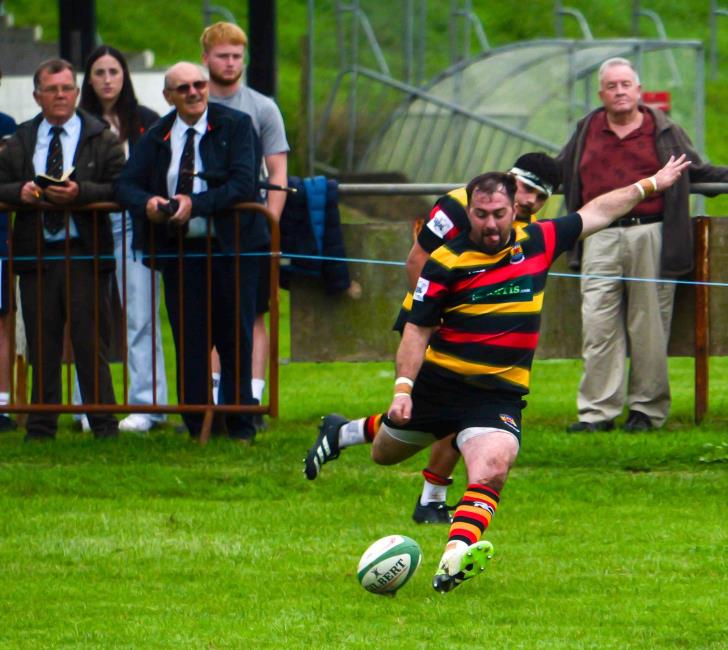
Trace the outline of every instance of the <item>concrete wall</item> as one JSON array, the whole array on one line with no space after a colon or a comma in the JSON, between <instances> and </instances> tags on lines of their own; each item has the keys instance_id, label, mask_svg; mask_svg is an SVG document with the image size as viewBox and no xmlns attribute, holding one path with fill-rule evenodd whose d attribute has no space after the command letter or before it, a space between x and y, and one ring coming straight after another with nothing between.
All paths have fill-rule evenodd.
<instances>
[{"instance_id":1,"label":"concrete wall","mask_svg":"<svg viewBox=\"0 0 728 650\"><path fill-rule=\"evenodd\" d=\"M291 354L294 361L331 361L392 360L400 338L391 328L406 290L404 271L401 266L381 266L373 264L351 263L351 276L362 285L362 296L357 300L344 295L333 298L324 294L317 280L295 280L291 288ZM581 346L581 329L579 279L570 277L552 277L548 281L542 319L541 335L537 358L579 358ZM370 221L365 223L343 224L343 229L348 257L366 259L404 260L412 242L411 222ZM694 288L678 285L669 354L676 356L692 356L694 332ZM728 330L723 326L724 314L728 312L728 288L716 287L710 290L711 355L728 355ZM710 257L713 282L728 282L728 219L715 218L711 220ZM553 272L571 273L563 257L552 268Z\"/></svg>"}]
</instances>

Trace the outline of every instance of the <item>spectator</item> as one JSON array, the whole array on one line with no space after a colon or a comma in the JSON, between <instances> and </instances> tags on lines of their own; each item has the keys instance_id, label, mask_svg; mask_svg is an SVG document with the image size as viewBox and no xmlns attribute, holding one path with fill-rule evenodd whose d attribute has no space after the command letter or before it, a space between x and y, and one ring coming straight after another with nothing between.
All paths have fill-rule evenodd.
<instances>
[{"instance_id":1,"label":"spectator","mask_svg":"<svg viewBox=\"0 0 728 650\"><path fill-rule=\"evenodd\" d=\"M41 114L21 125L0 154L0 202L21 203L31 208L16 220L13 236L14 268L19 276L22 307L32 371L32 403L57 404L61 402L61 361L66 320L70 321L70 334L83 400L89 403L115 404L108 359L109 343L111 273L114 269L112 236L108 214L95 212L66 212L41 208L43 201L61 207L113 200L112 181L123 166L124 152L118 140L103 123L76 106L79 93L72 64L59 58L42 62L34 75L34 99L41 109ZM30 412L25 440L55 438L58 417L57 413ZM88 417L95 437L112 437L118 435L118 424L113 414L93 413ZM69 179L43 187L35 182L41 173L57 179L70 173ZM96 263L101 272L95 277L93 268ZM66 250L70 252L70 261L65 260Z\"/></svg>"},{"instance_id":2,"label":"spectator","mask_svg":"<svg viewBox=\"0 0 728 650\"><path fill-rule=\"evenodd\" d=\"M134 251L140 244L133 235L132 218L128 212L110 214L116 262L116 278L119 294L125 304L127 352L129 383L128 404L148 405L167 403L167 387L159 313L160 273L149 270ZM80 102L81 108L107 123L113 133L119 137L127 154L147 129L159 119L158 113L138 104L125 58L117 49L103 44L91 53L86 64ZM133 413L122 419L119 425L119 430L144 433L164 417L160 414ZM151 372L152 353L154 349L156 373ZM152 283L154 283L155 302L152 306ZM127 285L124 291L124 276ZM156 388L153 379L156 374Z\"/></svg>"},{"instance_id":3,"label":"spectator","mask_svg":"<svg viewBox=\"0 0 728 650\"><path fill-rule=\"evenodd\" d=\"M692 162L687 174L663 194L653 194L636 205L631 212L584 242L582 266L582 352L584 366L577 399L579 421L567 427L569 432L611 431L624 406L626 354L631 357L626 389L628 416L622 428L630 433L659 427L667 420L670 404L667 355L675 285L653 281L626 281L621 278L676 278L692 270L692 231L689 214L689 187L691 182L728 182L728 168L703 163L685 132L662 112L640 104L640 78L629 60L614 57L604 62L599 69L599 96L603 105L581 120L559 157L563 165L564 194L569 211L601 194L656 173L672 155L686 154Z\"/></svg>"},{"instance_id":4,"label":"spectator","mask_svg":"<svg viewBox=\"0 0 728 650\"><path fill-rule=\"evenodd\" d=\"M11 369L10 330L12 326L10 298L10 282L7 259L8 251L8 214L0 211L0 273L0 408L10 402L10 375ZM6 139L16 131L17 126L15 120L7 114L0 112L0 150L6 143ZM18 424L6 414L0 412L0 432L16 430ZM0 80L3 74L0 70Z\"/></svg>"},{"instance_id":5,"label":"spectator","mask_svg":"<svg viewBox=\"0 0 728 650\"><path fill-rule=\"evenodd\" d=\"M261 146L265 169L270 183L281 186L287 185L287 156L289 149L282 116L275 102L268 97L249 88L243 83L245 52L248 41L245 32L233 23L219 22L205 28L201 37L201 44L203 48L202 61L209 70L210 82L210 100L249 114ZM261 404L264 389L268 356L268 338L265 322L265 313L269 311L269 287L270 259L266 256L261 258L256 314L253 335L252 390L254 398ZM266 198L266 203L276 220L280 220L286 199L286 193L281 191L270 191ZM262 416L257 416L258 427L262 425Z\"/></svg>"},{"instance_id":6,"label":"spectator","mask_svg":"<svg viewBox=\"0 0 728 650\"><path fill-rule=\"evenodd\" d=\"M164 97L175 108L141 137L116 185L118 200L146 227L145 252L156 255L162 270L167 309L177 351L178 397L181 404L206 404L208 400L208 361L211 350L208 340L218 349L221 361L221 391L226 403L235 403L236 388L240 404L254 405L251 390L252 333L259 265L257 256L232 256L238 243L240 252L262 251L270 244L264 219L259 215L241 214L239 218L239 240L235 241L236 226L229 209L237 203L253 200L258 166L251 117L217 104L208 105L208 83L200 67L182 61L166 71ZM256 432L250 415L227 414L226 423L230 438L250 442ZM208 333L207 295L208 279L206 254L208 232L213 255L211 263L211 329ZM192 437L200 436L203 415L186 413L182 416ZM236 265L240 272L239 293L234 292ZM236 342L236 306L240 327ZM180 247L185 255L178 259Z\"/></svg>"}]
</instances>

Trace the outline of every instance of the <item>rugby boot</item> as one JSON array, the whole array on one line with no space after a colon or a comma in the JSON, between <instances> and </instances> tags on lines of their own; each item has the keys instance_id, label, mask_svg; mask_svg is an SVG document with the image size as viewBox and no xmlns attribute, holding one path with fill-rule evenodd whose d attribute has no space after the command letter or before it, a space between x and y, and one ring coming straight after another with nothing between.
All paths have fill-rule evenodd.
<instances>
[{"instance_id":1,"label":"rugby boot","mask_svg":"<svg viewBox=\"0 0 728 650\"><path fill-rule=\"evenodd\" d=\"M437 502L431 501L426 505L422 505L418 496L415 509L411 518L417 523L440 524L451 524L452 518L449 512L449 508L445 502Z\"/></svg>"},{"instance_id":2,"label":"rugby boot","mask_svg":"<svg viewBox=\"0 0 728 650\"><path fill-rule=\"evenodd\" d=\"M304 460L305 467L304 472L308 480L313 480L317 478L323 465L324 464L339 457L340 453L339 442L339 428L350 421L338 414L330 414L323 417L319 429L319 434L314 445L308 451Z\"/></svg>"},{"instance_id":3,"label":"rugby boot","mask_svg":"<svg viewBox=\"0 0 728 650\"><path fill-rule=\"evenodd\" d=\"M440 593L447 593L465 581L478 575L485 570L486 561L491 559L494 552L493 546L489 541L481 540L468 546L463 542L459 542L455 547L445 551L442 557L437 571L433 579L433 588Z\"/></svg>"}]
</instances>

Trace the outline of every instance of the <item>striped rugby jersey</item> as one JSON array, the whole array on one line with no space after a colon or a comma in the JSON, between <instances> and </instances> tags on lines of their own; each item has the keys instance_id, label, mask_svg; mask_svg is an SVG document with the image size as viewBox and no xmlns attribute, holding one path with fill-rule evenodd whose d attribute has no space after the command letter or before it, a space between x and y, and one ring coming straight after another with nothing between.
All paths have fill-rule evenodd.
<instances>
[{"instance_id":1,"label":"striped rugby jersey","mask_svg":"<svg viewBox=\"0 0 728 650\"><path fill-rule=\"evenodd\" d=\"M438 199L430 212L428 219L417 235L417 243L429 254L442 245L454 239L459 235L470 230L470 226L466 210L467 202L466 188L462 187L452 191ZM412 292L408 291L401 305L401 310L393 329L401 332L412 306ZM517 218L513 225L517 228L523 228L527 223L523 220ZM537 217L534 213L530 219L529 223L537 222Z\"/></svg>"},{"instance_id":2,"label":"striped rugby jersey","mask_svg":"<svg viewBox=\"0 0 728 650\"><path fill-rule=\"evenodd\" d=\"M424 268L414 293L412 310L408 321L416 325L438 328L432 334L423 366L450 384L460 382L488 390L498 390L525 396L529 388L531 366L538 340L545 285L549 268L560 254L573 247L581 232L583 222L577 212L558 219L539 221L513 231L510 245L495 255L486 254L465 234L436 249Z\"/></svg>"}]
</instances>

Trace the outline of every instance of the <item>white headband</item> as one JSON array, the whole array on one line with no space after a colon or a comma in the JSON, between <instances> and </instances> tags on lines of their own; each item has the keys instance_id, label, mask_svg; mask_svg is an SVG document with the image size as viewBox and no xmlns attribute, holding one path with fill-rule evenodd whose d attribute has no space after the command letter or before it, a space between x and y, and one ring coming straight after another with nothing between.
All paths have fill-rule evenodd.
<instances>
[{"instance_id":1,"label":"white headband","mask_svg":"<svg viewBox=\"0 0 728 650\"><path fill-rule=\"evenodd\" d=\"M545 182L532 172L515 167L514 167L509 171L518 177L521 181L537 190L547 194L548 196L552 195L554 188L551 184Z\"/></svg>"}]
</instances>

